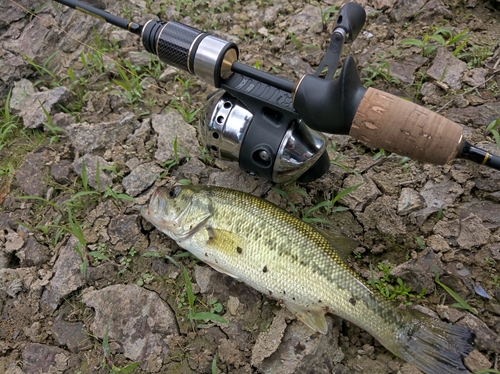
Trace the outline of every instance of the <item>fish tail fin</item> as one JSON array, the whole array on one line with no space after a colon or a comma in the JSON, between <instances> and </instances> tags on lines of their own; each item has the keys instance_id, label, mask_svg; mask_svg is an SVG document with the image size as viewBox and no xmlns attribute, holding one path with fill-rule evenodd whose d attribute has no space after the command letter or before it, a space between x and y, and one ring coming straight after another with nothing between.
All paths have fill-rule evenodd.
<instances>
[{"instance_id":1,"label":"fish tail fin","mask_svg":"<svg viewBox=\"0 0 500 374\"><path fill-rule=\"evenodd\" d=\"M465 374L469 373L462 361L472 350L474 334L466 328L445 323L430 317L415 310L410 310L407 315L409 318L403 329L399 331L397 342L395 347L387 347L397 356L414 365L426 374Z\"/></svg>"}]
</instances>

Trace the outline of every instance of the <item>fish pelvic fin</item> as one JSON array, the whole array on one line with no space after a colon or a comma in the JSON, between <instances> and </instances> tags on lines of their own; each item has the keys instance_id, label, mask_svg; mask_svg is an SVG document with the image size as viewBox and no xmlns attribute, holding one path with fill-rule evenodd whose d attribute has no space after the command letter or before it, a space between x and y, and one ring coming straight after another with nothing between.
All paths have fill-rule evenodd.
<instances>
[{"instance_id":1,"label":"fish pelvic fin","mask_svg":"<svg viewBox=\"0 0 500 374\"><path fill-rule=\"evenodd\" d=\"M414 365L426 374L466 374L470 372L465 367L462 360L473 350L473 344L474 334L466 328L449 324L435 319L414 310L409 310L411 319L397 336L395 346L387 346L395 355Z\"/></svg>"},{"instance_id":2,"label":"fish pelvic fin","mask_svg":"<svg viewBox=\"0 0 500 374\"><path fill-rule=\"evenodd\" d=\"M328 326L325 317L325 310L310 310L299 305L289 302L284 302L285 306L301 321L313 330L322 334L326 334L328 330Z\"/></svg>"}]
</instances>

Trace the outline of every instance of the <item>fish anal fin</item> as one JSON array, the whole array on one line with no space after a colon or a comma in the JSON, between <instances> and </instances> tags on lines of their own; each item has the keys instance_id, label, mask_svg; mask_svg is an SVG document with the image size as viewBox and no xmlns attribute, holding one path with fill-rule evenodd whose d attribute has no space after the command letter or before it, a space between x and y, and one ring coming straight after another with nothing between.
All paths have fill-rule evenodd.
<instances>
[{"instance_id":1,"label":"fish anal fin","mask_svg":"<svg viewBox=\"0 0 500 374\"><path fill-rule=\"evenodd\" d=\"M348 237L341 234L336 233L322 229L316 228L316 230L320 232L328 241L336 251L339 257L345 262L350 254L358 247L359 243L356 241Z\"/></svg>"},{"instance_id":2,"label":"fish anal fin","mask_svg":"<svg viewBox=\"0 0 500 374\"><path fill-rule=\"evenodd\" d=\"M317 310L311 310L301 306L294 303L289 302L285 301L284 303L287 308L300 320L309 327L315 331L324 334L326 334L328 330L328 326L325 317L325 311L321 309Z\"/></svg>"}]
</instances>

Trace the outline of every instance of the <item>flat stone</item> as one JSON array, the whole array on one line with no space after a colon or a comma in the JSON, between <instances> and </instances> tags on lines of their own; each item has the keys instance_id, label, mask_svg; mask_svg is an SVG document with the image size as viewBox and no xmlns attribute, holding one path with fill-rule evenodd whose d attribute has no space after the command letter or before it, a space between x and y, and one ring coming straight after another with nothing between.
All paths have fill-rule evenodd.
<instances>
[{"instance_id":1,"label":"flat stone","mask_svg":"<svg viewBox=\"0 0 500 374\"><path fill-rule=\"evenodd\" d=\"M481 219L477 215L471 214L465 218L460 220L460 233L458 237L457 242L460 247L464 249L471 249L488 243L491 234L490 230L486 228L483 224Z\"/></svg>"},{"instance_id":2,"label":"flat stone","mask_svg":"<svg viewBox=\"0 0 500 374\"><path fill-rule=\"evenodd\" d=\"M315 373L322 374L331 373L331 369L344 358L344 355L338 346L339 332L339 325L337 319L327 315L327 320L329 331L326 335L316 333L300 321L295 320L288 325L282 338L277 350L271 355L264 359L262 363L257 365L260 372L269 374L273 373L288 374L309 372L312 367Z\"/></svg>"},{"instance_id":3,"label":"flat stone","mask_svg":"<svg viewBox=\"0 0 500 374\"><path fill-rule=\"evenodd\" d=\"M290 312L283 307L274 317L268 331L260 333L252 350L251 366L260 366L265 359L270 356L278 349L283 337L287 326L286 317L290 318Z\"/></svg>"},{"instance_id":4,"label":"flat stone","mask_svg":"<svg viewBox=\"0 0 500 374\"><path fill-rule=\"evenodd\" d=\"M347 177L342 185L342 189L346 189L361 184L357 189L339 199L340 203L348 206L351 210L360 212L364 210L366 206L372 203L381 193L377 186L371 178L364 176L358 176L352 174Z\"/></svg>"},{"instance_id":5,"label":"flat stone","mask_svg":"<svg viewBox=\"0 0 500 374\"><path fill-rule=\"evenodd\" d=\"M456 57L444 47L438 47L437 54L432 64L427 73L431 77L437 81L443 82L454 89L460 89L461 87L462 77L463 73L467 71L467 64Z\"/></svg>"},{"instance_id":6,"label":"flat stone","mask_svg":"<svg viewBox=\"0 0 500 374\"><path fill-rule=\"evenodd\" d=\"M415 78L414 74L417 69L426 63L429 59L420 55L413 55L406 57L402 60L390 61L390 71L391 77L398 79L402 83L410 84L414 83Z\"/></svg>"},{"instance_id":7,"label":"flat stone","mask_svg":"<svg viewBox=\"0 0 500 374\"><path fill-rule=\"evenodd\" d=\"M21 188L27 195L34 196L43 196L48 186L46 182L49 170L47 163L54 158L55 152L43 147L38 147L26 156L23 163L16 172L15 176L16 180Z\"/></svg>"},{"instance_id":8,"label":"flat stone","mask_svg":"<svg viewBox=\"0 0 500 374\"><path fill-rule=\"evenodd\" d=\"M81 299L86 305L95 309L95 318L91 326L91 330L94 335L102 339L109 323L108 337L118 344L120 349L127 358L133 361L139 361L144 370L152 371L148 364L158 360L162 361L170 353L169 338L179 334L175 316L168 304L164 301L154 292L132 285L113 285L103 289L84 293Z\"/></svg>"},{"instance_id":9,"label":"flat stone","mask_svg":"<svg viewBox=\"0 0 500 374\"><path fill-rule=\"evenodd\" d=\"M83 172L83 161L85 164L85 168L87 176L87 181L90 186L96 190L104 191L106 187L112 187L113 178L110 171L103 168L109 167L113 167L113 163L108 162L103 158L99 156L90 154L86 154L82 157L76 158L73 164L73 168L77 174L81 177ZM99 166L99 179L97 176L97 169ZM98 185L98 178L100 183Z\"/></svg>"},{"instance_id":10,"label":"flat stone","mask_svg":"<svg viewBox=\"0 0 500 374\"><path fill-rule=\"evenodd\" d=\"M17 252L17 256L20 260L22 267L40 266L45 263L49 260L49 249L43 245L37 242L33 236L28 236L25 241L23 247Z\"/></svg>"},{"instance_id":11,"label":"flat stone","mask_svg":"<svg viewBox=\"0 0 500 374\"><path fill-rule=\"evenodd\" d=\"M58 307L61 300L63 298L72 292L83 286L84 282L80 269L81 259L75 249L74 249L78 241L74 236L71 236L66 245L61 247L58 258L54 266L54 276L46 287L42 295L41 301L45 308L54 311Z\"/></svg>"},{"instance_id":12,"label":"flat stone","mask_svg":"<svg viewBox=\"0 0 500 374\"><path fill-rule=\"evenodd\" d=\"M489 229L495 229L500 227L500 203L496 203L491 201L474 199L470 202L459 205L458 212L461 219L465 218L472 214L480 218L483 226Z\"/></svg>"},{"instance_id":13,"label":"flat stone","mask_svg":"<svg viewBox=\"0 0 500 374\"><path fill-rule=\"evenodd\" d=\"M105 151L113 148L114 145L124 143L131 132L139 126L134 114L126 113L117 120L109 122L97 123L93 124L85 122L70 124L68 131L68 136L76 151L80 152L84 154L88 153L92 153L96 151Z\"/></svg>"},{"instance_id":14,"label":"flat stone","mask_svg":"<svg viewBox=\"0 0 500 374\"><path fill-rule=\"evenodd\" d=\"M466 73L463 78L463 82L473 87L484 88L486 79L486 77L489 73L489 70L484 68L474 68Z\"/></svg>"},{"instance_id":15,"label":"flat stone","mask_svg":"<svg viewBox=\"0 0 500 374\"><path fill-rule=\"evenodd\" d=\"M109 236L112 244L116 244L119 240L126 245L133 246L138 239L141 233L141 229L139 224L138 215L120 215L118 216L112 217L107 230Z\"/></svg>"},{"instance_id":16,"label":"flat stone","mask_svg":"<svg viewBox=\"0 0 500 374\"><path fill-rule=\"evenodd\" d=\"M74 170L72 164L71 160L61 160L51 165L50 170L51 175L58 184L66 185L70 183L72 179L72 174Z\"/></svg>"},{"instance_id":17,"label":"flat stone","mask_svg":"<svg viewBox=\"0 0 500 374\"><path fill-rule=\"evenodd\" d=\"M212 275L218 273L208 266L203 266L195 265L194 270L194 274L196 282L199 287L202 294L209 293L213 291L214 286L211 282Z\"/></svg>"},{"instance_id":18,"label":"flat stone","mask_svg":"<svg viewBox=\"0 0 500 374\"><path fill-rule=\"evenodd\" d=\"M441 181L428 180L424 186L420 191L420 195L425 199L425 208L417 211L411 214L415 217L418 223L423 223L427 218L430 215L453 204L456 198L463 193L462 187L457 183L453 181L448 177L444 177Z\"/></svg>"},{"instance_id":19,"label":"flat stone","mask_svg":"<svg viewBox=\"0 0 500 374\"><path fill-rule=\"evenodd\" d=\"M56 317L51 328L52 334L59 345L66 346L71 352L75 353L92 348L93 343L82 322L68 322L64 320L64 316L61 314Z\"/></svg>"},{"instance_id":20,"label":"flat stone","mask_svg":"<svg viewBox=\"0 0 500 374\"><path fill-rule=\"evenodd\" d=\"M413 291L419 294L424 288L426 289L425 294L430 294L434 292L435 286L434 278L437 273L440 277L444 272L444 266L433 250L427 248L415 259L410 260L397 266L391 270L391 275L396 278L401 278L405 284L410 285Z\"/></svg>"},{"instance_id":21,"label":"flat stone","mask_svg":"<svg viewBox=\"0 0 500 374\"><path fill-rule=\"evenodd\" d=\"M454 108L446 112L446 118L458 123L467 125L473 127L482 127L486 126L494 120L500 117L500 102L496 101L494 102L490 102L482 105L474 106L469 106L465 108Z\"/></svg>"},{"instance_id":22,"label":"flat stone","mask_svg":"<svg viewBox=\"0 0 500 374\"><path fill-rule=\"evenodd\" d=\"M489 329L487 325L477 317L469 313L467 313L464 317L457 322L457 325L467 328L475 334L474 343L476 349L482 351L487 351L491 352L500 353L500 336Z\"/></svg>"},{"instance_id":23,"label":"flat stone","mask_svg":"<svg viewBox=\"0 0 500 374\"><path fill-rule=\"evenodd\" d=\"M394 18L398 22L410 19L412 17L426 4L426 0L416 0L410 2L400 1L396 3L390 14L392 18Z\"/></svg>"},{"instance_id":24,"label":"flat stone","mask_svg":"<svg viewBox=\"0 0 500 374\"><path fill-rule=\"evenodd\" d=\"M52 373L75 372L79 365L79 360L76 356L58 347L35 343L28 343L25 347L22 353L23 365L23 370L24 374Z\"/></svg>"},{"instance_id":25,"label":"flat stone","mask_svg":"<svg viewBox=\"0 0 500 374\"><path fill-rule=\"evenodd\" d=\"M158 166L156 163L152 162L153 163L142 164L135 167L122 181L122 185L125 189L126 193L131 196L136 196L140 194L148 188L152 186L155 182L165 170Z\"/></svg>"},{"instance_id":26,"label":"flat stone","mask_svg":"<svg viewBox=\"0 0 500 374\"><path fill-rule=\"evenodd\" d=\"M179 158L187 157L186 153L192 157L200 155L199 144L197 139L195 127L185 122L184 118L174 110L165 114L161 114L153 115L152 120L152 124L154 131L158 134L157 149L155 154L155 158L162 163L168 160L172 160L175 158L174 145L175 138L177 141L177 154Z\"/></svg>"},{"instance_id":27,"label":"flat stone","mask_svg":"<svg viewBox=\"0 0 500 374\"><path fill-rule=\"evenodd\" d=\"M23 118L23 123L26 128L36 128L40 126L45 122L48 122L47 116L44 111L51 115L53 108L62 103L69 98L70 92L66 87L62 86L46 91L38 92L29 81L23 79L16 85L12 91L12 99L10 103L11 109L21 117Z\"/></svg>"},{"instance_id":28,"label":"flat stone","mask_svg":"<svg viewBox=\"0 0 500 374\"><path fill-rule=\"evenodd\" d=\"M406 228L400 216L397 215L396 210L395 203L392 197L388 196L381 196L373 203L368 206L363 213L358 213L357 216L360 221L366 229L376 228L384 234L392 236L400 235L406 233Z\"/></svg>"},{"instance_id":29,"label":"flat stone","mask_svg":"<svg viewBox=\"0 0 500 374\"><path fill-rule=\"evenodd\" d=\"M321 32L323 27L322 25L321 12L319 7L311 4L307 4L301 11L292 17L288 31L296 37L299 37L303 34L309 32Z\"/></svg>"},{"instance_id":30,"label":"flat stone","mask_svg":"<svg viewBox=\"0 0 500 374\"><path fill-rule=\"evenodd\" d=\"M253 194L257 196L263 196L271 187L271 183L250 175L238 169L232 168L227 169L229 170L210 173L208 184L223 187L234 189Z\"/></svg>"},{"instance_id":31,"label":"flat stone","mask_svg":"<svg viewBox=\"0 0 500 374\"><path fill-rule=\"evenodd\" d=\"M411 188L402 188L399 200L398 201L398 214L405 215L418 210L425 208L426 205L425 200L418 192Z\"/></svg>"},{"instance_id":32,"label":"flat stone","mask_svg":"<svg viewBox=\"0 0 500 374\"><path fill-rule=\"evenodd\" d=\"M485 370L491 368L492 365L490 361L481 353L477 350L473 350L468 356L464 358L464 364L470 371L474 373L480 370Z\"/></svg>"}]
</instances>

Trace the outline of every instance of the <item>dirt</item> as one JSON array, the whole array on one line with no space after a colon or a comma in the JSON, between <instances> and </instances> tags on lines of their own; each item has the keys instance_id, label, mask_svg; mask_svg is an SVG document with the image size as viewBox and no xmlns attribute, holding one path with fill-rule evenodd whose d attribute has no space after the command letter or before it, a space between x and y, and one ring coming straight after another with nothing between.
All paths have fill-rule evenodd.
<instances>
[{"instance_id":1,"label":"dirt","mask_svg":"<svg viewBox=\"0 0 500 374\"><path fill-rule=\"evenodd\" d=\"M151 60L134 35L58 4L7 1L0 6L5 17L0 23L0 89L3 105L11 88L18 87L11 100L12 114L23 118L16 130L1 139L0 160L0 373L107 373L111 372L218 373L420 373L414 367L393 356L364 330L331 315L328 335L322 336L311 331L276 302L194 259L140 217L139 210L157 186L179 183L215 184L238 189L269 199L299 217L314 218L321 228L336 231L359 241L359 247L349 255L349 264L367 281L373 278L397 300L449 322L468 327L476 334L475 349L465 362L471 372L498 367L500 340L500 172L459 159L442 166L424 164L363 145L348 136L329 135L331 167L325 175L312 183L277 185L239 171L235 165L211 159L200 148L195 134L206 98L214 89L199 79ZM343 51L355 57L364 84L417 102L464 126L465 138L498 155L500 147L485 126L500 117L500 29L498 1L474 0L443 0L417 1L363 0L368 18L358 38ZM274 1L213 1L208 9L205 3L141 1L126 3L104 0L89 3L142 24L156 16L178 20L237 43L243 63L294 81L317 67L328 44L335 23L334 2ZM364 185L339 199L330 213L320 208L308 216L307 210L357 184ZM125 92L122 65L140 74L141 91L131 83ZM434 281L436 277L465 300L470 309L456 307L457 301ZM426 34L436 36L425 45L432 50L399 43L407 38L423 39ZM196 312L211 312L229 322L190 319ZM469 37L462 46L449 40L463 31ZM47 104L48 115L34 107L40 100ZM187 268L194 300L183 276ZM442 26L452 33L435 34Z\"/></svg>"}]
</instances>

